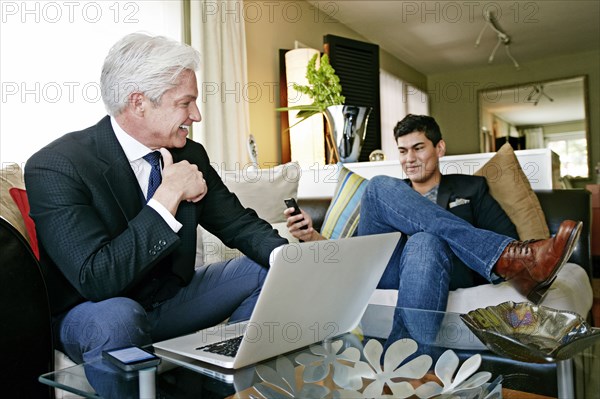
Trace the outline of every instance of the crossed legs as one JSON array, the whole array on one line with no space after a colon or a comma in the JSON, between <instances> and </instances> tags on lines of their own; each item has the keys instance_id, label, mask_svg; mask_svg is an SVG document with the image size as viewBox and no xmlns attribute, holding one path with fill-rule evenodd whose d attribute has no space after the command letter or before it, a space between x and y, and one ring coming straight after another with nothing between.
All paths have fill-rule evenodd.
<instances>
[{"instance_id":1,"label":"crossed legs","mask_svg":"<svg viewBox=\"0 0 600 399\"><path fill-rule=\"evenodd\" d=\"M437 311L445 311L447 303L454 255L485 277L491 280L493 267L505 248L513 239L489 231L478 229L423 197L401 180L378 175L369 183L361 201L361 217L358 230L359 236L397 231L405 233L398 244L379 283L378 288L398 290L397 307L394 314L393 329L386 346L402 338L413 337L422 345L419 352L434 352L430 346L434 341L441 320L438 313L413 312L404 309L419 309Z\"/></svg>"}]
</instances>

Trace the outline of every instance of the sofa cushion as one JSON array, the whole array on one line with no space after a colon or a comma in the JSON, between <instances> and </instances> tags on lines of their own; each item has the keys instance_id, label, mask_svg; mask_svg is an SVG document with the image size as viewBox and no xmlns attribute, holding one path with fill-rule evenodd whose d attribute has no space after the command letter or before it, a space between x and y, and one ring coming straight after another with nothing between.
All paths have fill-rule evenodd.
<instances>
[{"instance_id":1,"label":"sofa cushion","mask_svg":"<svg viewBox=\"0 0 600 399\"><path fill-rule=\"evenodd\" d=\"M8 163L0 171L0 215L4 218L13 226L30 242L30 238L27 232L26 226L20 211L10 194L9 190L14 187L25 189L23 175L22 171L19 165L15 163Z\"/></svg>"},{"instance_id":2,"label":"sofa cushion","mask_svg":"<svg viewBox=\"0 0 600 399\"><path fill-rule=\"evenodd\" d=\"M259 169L246 168L234 172L224 171L220 173L223 181L230 191L236 194L243 206L255 210L260 217L270 223L286 222L283 212L286 208L283 200L287 198L296 197L301 173L300 166L296 163L288 163L273 168Z\"/></svg>"},{"instance_id":3,"label":"sofa cushion","mask_svg":"<svg viewBox=\"0 0 600 399\"><path fill-rule=\"evenodd\" d=\"M199 227L198 233L200 236L199 242L201 246L197 248L196 267L207 265L239 257L244 255L239 250L230 248L223 244L221 240L214 235L203 228ZM279 235L291 242L298 242L298 239L291 235L288 230L285 222L281 222L272 224L273 228L278 231Z\"/></svg>"},{"instance_id":4,"label":"sofa cushion","mask_svg":"<svg viewBox=\"0 0 600 399\"><path fill-rule=\"evenodd\" d=\"M321 228L321 233L325 238L334 239L349 237L353 235L358 225L360 214L360 200L368 182L368 180L353 172L348 169L341 164L337 164L340 168L337 185L332 199Z\"/></svg>"},{"instance_id":5,"label":"sofa cushion","mask_svg":"<svg viewBox=\"0 0 600 399\"><path fill-rule=\"evenodd\" d=\"M26 227L29 238L30 245L33 252L37 259L40 260L39 251L36 231L35 226L33 219L29 216L30 208L27 195L26 190L17 187L13 187L8 190L13 200L16 204L20 212Z\"/></svg>"},{"instance_id":6,"label":"sofa cushion","mask_svg":"<svg viewBox=\"0 0 600 399\"><path fill-rule=\"evenodd\" d=\"M286 239L287 229L283 230L279 224L287 221L283 213L286 208L284 198L296 198L301 172L300 166L294 162L270 168L261 169L253 168L245 168L235 171L220 170L218 171L224 183L231 192L235 193L243 206L254 210L261 218L275 226L279 226L279 234ZM220 240L198 225L197 232L196 259L195 263L196 267L233 258L241 255L240 251L226 247Z\"/></svg>"},{"instance_id":7,"label":"sofa cushion","mask_svg":"<svg viewBox=\"0 0 600 399\"><path fill-rule=\"evenodd\" d=\"M516 227L520 240L549 238L549 232L545 217L538 199L521 167L511 146L507 143L480 169L473 174L485 177L489 187L490 193L498 202Z\"/></svg>"}]
</instances>

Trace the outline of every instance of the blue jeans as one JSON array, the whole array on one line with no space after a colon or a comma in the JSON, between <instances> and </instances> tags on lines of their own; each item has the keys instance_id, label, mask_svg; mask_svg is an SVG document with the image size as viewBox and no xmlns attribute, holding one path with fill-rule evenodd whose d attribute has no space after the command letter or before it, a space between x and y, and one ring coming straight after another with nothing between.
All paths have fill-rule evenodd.
<instances>
[{"instance_id":1,"label":"blue jeans","mask_svg":"<svg viewBox=\"0 0 600 399\"><path fill-rule=\"evenodd\" d=\"M402 180L385 176L377 176L370 181L361 199L360 220L358 228L358 235L368 235L399 231L404 234L395 250L379 283L378 288L387 289L398 289L397 308L407 308L445 311L447 305L453 256L455 256L470 268L491 281L493 267L505 248L514 239L490 231L477 228L432 202L415 191ZM393 337L400 338L406 336L407 331L412 337L423 336L415 330L423 331L423 320L403 320L401 312L397 309L394 319Z\"/></svg>"},{"instance_id":2,"label":"blue jeans","mask_svg":"<svg viewBox=\"0 0 600 399\"><path fill-rule=\"evenodd\" d=\"M54 321L55 333L59 340L58 344L72 360L78 363L99 359L103 350L134 345L143 346L158 341L182 335L215 325L228 318L232 322L249 319L267 274L267 269L246 257L240 257L226 262L215 263L198 269L189 285L182 287L176 295L151 311L146 311L137 301L124 297L117 297L98 302L86 302L79 304Z\"/></svg>"}]
</instances>

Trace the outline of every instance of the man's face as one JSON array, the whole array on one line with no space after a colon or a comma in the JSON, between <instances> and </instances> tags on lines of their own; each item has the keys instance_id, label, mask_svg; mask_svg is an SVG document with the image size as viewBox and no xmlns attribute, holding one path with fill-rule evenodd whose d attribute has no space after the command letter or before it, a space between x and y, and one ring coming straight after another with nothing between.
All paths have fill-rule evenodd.
<instances>
[{"instance_id":1,"label":"man's face","mask_svg":"<svg viewBox=\"0 0 600 399\"><path fill-rule=\"evenodd\" d=\"M397 140L400 157L400 162L404 172L411 181L417 183L424 183L439 175L439 158L445 154L445 144L442 139L436 146L427 138L423 132L414 132L400 137Z\"/></svg>"},{"instance_id":2,"label":"man's face","mask_svg":"<svg viewBox=\"0 0 600 399\"><path fill-rule=\"evenodd\" d=\"M145 133L145 144L152 149L163 147L168 148L180 148L185 145L189 127L194 122L199 122L201 118L200 112L196 104L198 93L197 82L194 71L189 70L185 70L180 75L176 82L176 86L166 91L160 100L160 104L156 105L145 99L145 124L147 133Z\"/></svg>"}]
</instances>

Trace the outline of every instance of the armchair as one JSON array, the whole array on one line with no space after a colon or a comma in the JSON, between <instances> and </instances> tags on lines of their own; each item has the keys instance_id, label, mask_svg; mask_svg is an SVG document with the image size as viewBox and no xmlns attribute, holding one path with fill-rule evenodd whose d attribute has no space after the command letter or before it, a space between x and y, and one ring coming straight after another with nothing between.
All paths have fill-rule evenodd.
<instances>
[{"instance_id":1,"label":"armchair","mask_svg":"<svg viewBox=\"0 0 600 399\"><path fill-rule=\"evenodd\" d=\"M0 217L0 240L2 244L0 255L0 313L1 323L0 346L3 356L2 362L7 368L2 373L2 390L4 397L25 397L32 398L51 397L51 388L38 382L38 378L41 374L52 371L53 357L50 310L45 283L37 261L29 245L20 232L4 219Z\"/></svg>"}]
</instances>

